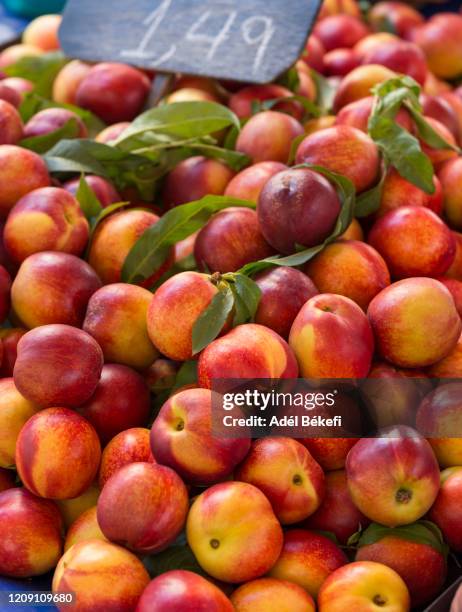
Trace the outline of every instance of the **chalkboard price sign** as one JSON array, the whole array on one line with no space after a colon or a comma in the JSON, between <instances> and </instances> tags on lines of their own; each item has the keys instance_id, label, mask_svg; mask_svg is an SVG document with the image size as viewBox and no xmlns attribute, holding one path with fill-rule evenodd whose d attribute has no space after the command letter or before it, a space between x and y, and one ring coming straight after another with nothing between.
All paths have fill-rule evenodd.
<instances>
[{"instance_id":1,"label":"chalkboard price sign","mask_svg":"<svg viewBox=\"0 0 462 612\"><path fill-rule=\"evenodd\" d=\"M92 0L68 0L59 34L64 52L70 56L91 61L119 61L164 72L176 72L249 82L262 83L274 80L294 63L299 56L318 13L321 0L129 0L113 0L109 3Z\"/></svg>"}]
</instances>

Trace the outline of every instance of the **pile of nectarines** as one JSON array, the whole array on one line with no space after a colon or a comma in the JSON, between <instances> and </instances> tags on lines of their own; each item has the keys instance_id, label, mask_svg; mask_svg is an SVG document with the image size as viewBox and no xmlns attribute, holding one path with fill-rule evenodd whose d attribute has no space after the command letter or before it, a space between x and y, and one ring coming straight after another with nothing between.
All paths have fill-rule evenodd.
<instances>
[{"instance_id":1,"label":"pile of nectarines","mask_svg":"<svg viewBox=\"0 0 462 612\"><path fill-rule=\"evenodd\" d=\"M74 602L57 608L85 612L403 612L428 604L443 590L448 572L448 549L462 554L462 201L462 89L453 84L462 74L462 15L442 13L428 20L405 2L378 2L364 17L356 0L325 0L302 56L281 82L254 86L178 74L162 105L224 105L235 126L215 131L185 150L157 177L152 199L130 182L130 173L108 174L54 166L46 154L63 133L66 139L126 155L118 140L147 106L153 74L122 63L62 60L45 100L31 74L21 76L21 67L59 50L59 16L45 16L29 24L20 43L0 52L0 353L0 576L23 579L49 574L54 594L73 593ZM339 379L350 391L362 378L364 401L355 403L345 395L341 413L361 421L366 408L379 429L375 436L302 436L219 436L212 425L221 400L214 383L221 379L289 379L296 388L298 379ZM169 235L169 239L143 261L143 278L127 283L126 266L143 239ZM207 195L219 204L212 214L188 219L189 235L171 220ZM154 133L136 143L138 156L163 140ZM390 115L379 117L388 88L399 102ZM154 169L157 158L148 152L144 170ZM198 329L211 337L197 349ZM418 158L424 178L411 166Z\"/></svg>"}]
</instances>

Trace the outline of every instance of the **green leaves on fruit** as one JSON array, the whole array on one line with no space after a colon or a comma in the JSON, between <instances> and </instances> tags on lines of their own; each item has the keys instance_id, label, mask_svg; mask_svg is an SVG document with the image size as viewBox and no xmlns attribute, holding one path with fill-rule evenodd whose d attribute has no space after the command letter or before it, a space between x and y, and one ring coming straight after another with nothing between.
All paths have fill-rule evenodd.
<instances>
[{"instance_id":1,"label":"green leaves on fruit","mask_svg":"<svg viewBox=\"0 0 462 612\"><path fill-rule=\"evenodd\" d=\"M377 523L373 523L366 528L355 540L353 535L348 544L356 544L358 548L377 543L387 537L395 537L403 540L425 545L430 546L446 558L449 550L447 545L444 541L440 530L435 523L425 520L421 520L412 524L391 528L385 527Z\"/></svg>"},{"instance_id":2,"label":"green leaves on fruit","mask_svg":"<svg viewBox=\"0 0 462 612\"><path fill-rule=\"evenodd\" d=\"M303 133L294 138L294 139L291 144L289 155L289 157L287 161L287 166L291 166L294 164L296 157L297 152L300 145L302 141L306 138L306 134L304 133Z\"/></svg>"},{"instance_id":3,"label":"green leaves on fruit","mask_svg":"<svg viewBox=\"0 0 462 612\"><path fill-rule=\"evenodd\" d=\"M364 19L367 20L368 18L369 11L371 10L372 6L372 4L370 0L359 0L358 4L361 11L361 13Z\"/></svg>"},{"instance_id":4,"label":"green leaves on fruit","mask_svg":"<svg viewBox=\"0 0 462 612\"><path fill-rule=\"evenodd\" d=\"M299 103L302 107L304 111L304 116L302 120L303 121L311 117L315 118L320 117L323 113L322 109L314 102L303 96L295 94L291 96L285 96L267 100L260 102L255 100L252 104L252 114L256 114L260 112L274 109L277 105L293 101Z\"/></svg>"},{"instance_id":5,"label":"green leaves on fruit","mask_svg":"<svg viewBox=\"0 0 462 612\"><path fill-rule=\"evenodd\" d=\"M76 198L79 203L81 209L88 221L96 218L102 212L103 208L94 191L88 184L85 178L84 174L82 174L80 180L78 188L76 192Z\"/></svg>"},{"instance_id":6,"label":"green leaves on fruit","mask_svg":"<svg viewBox=\"0 0 462 612\"><path fill-rule=\"evenodd\" d=\"M188 153L186 157L190 157L194 155L202 155L211 159L216 159L226 164L233 170L237 172L248 166L251 160L248 156L240 152L224 147L220 147L216 145L205 142L193 144L188 147L184 147L183 151Z\"/></svg>"},{"instance_id":7,"label":"green leaves on fruit","mask_svg":"<svg viewBox=\"0 0 462 612\"><path fill-rule=\"evenodd\" d=\"M373 115L369 122L369 134L381 151L383 156L390 164L394 166L401 176L424 191L430 194L434 192L433 175L433 167L431 161L422 151L418 140L406 130L394 121L394 119L383 116L377 118Z\"/></svg>"},{"instance_id":8,"label":"green leaves on fruit","mask_svg":"<svg viewBox=\"0 0 462 612\"><path fill-rule=\"evenodd\" d=\"M386 162L395 167L401 176L428 193L433 193L434 189L433 180L433 167L431 161L422 151L418 139L394 121L397 114L407 99L413 107L419 105L418 98L420 89L416 83L408 77L403 77L389 80L379 85L373 90L376 96L373 109L368 124L368 132L380 150Z\"/></svg>"},{"instance_id":9,"label":"green leaves on fruit","mask_svg":"<svg viewBox=\"0 0 462 612\"><path fill-rule=\"evenodd\" d=\"M419 99L421 89L417 82L410 76L404 75L389 79L379 84L372 88L372 92L376 97L376 101L377 111L382 115L386 115L393 118L405 102L411 106L421 111L421 107Z\"/></svg>"},{"instance_id":10,"label":"green leaves on fruit","mask_svg":"<svg viewBox=\"0 0 462 612\"><path fill-rule=\"evenodd\" d=\"M336 91L336 89L329 80L315 70L311 68L311 74L316 86L317 96L315 101L317 106L322 109L323 113L321 114L328 114L332 109Z\"/></svg>"},{"instance_id":11,"label":"green leaves on fruit","mask_svg":"<svg viewBox=\"0 0 462 612\"><path fill-rule=\"evenodd\" d=\"M99 223L112 214L116 212L130 204L128 201L120 201L122 202L117 202L109 205L101 209L98 215L90 220L90 225L93 233Z\"/></svg>"},{"instance_id":12,"label":"green leaves on fruit","mask_svg":"<svg viewBox=\"0 0 462 612\"><path fill-rule=\"evenodd\" d=\"M253 320L261 294L257 284L248 277L258 271L274 265L297 266L305 263L345 231L352 219L355 197L354 185L347 178L329 171L322 167L309 164L303 164L297 167L307 167L324 175L335 185L341 201L342 207L333 232L321 245L306 249L285 257L276 256L248 264L236 273L221 274L218 284L218 293L193 327L193 354L198 353L218 336L230 314L234 312L232 323L237 325ZM155 224L147 229L132 247L124 263L122 270L122 281L132 283L139 283L150 277L165 261L173 245L202 228L214 212L233 206L244 206L255 209L255 203L224 196L207 196L199 200L176 207L168 212Z\"/></svg>"},{"instance_id":13,"label":"green leaves on fruit","mask_svg":"<svg viewBox=\"0 0 462 612\"><path fill-rule=\"evenodd\" d=\"M231 126L239 127L239 121L236 115L226 107L214 102L203 101L201 102L179 102L167 105L162 105L149 110L138 116L120 136L115 143L118 148L131 150L140 143L162 144L169 141L174 142L200 138Z\"/></svg>"},{"instance_id":14,"label":"green leaves on fruit","mask_svg":"<svg viewBox=\"0 0 462 612\"><path fill-rule=\"evenodd\" d=\"M109 215L126 206L129 202L117 202L103 208L94 191L88 184L83 173L82 173L76 194L76 198L83 213L89 222L92 235L98 224ZM91 242L91 237L88 245L87 250L88 253Z\"/></svg>"},{"instance_id":15,"label":"green leaves on fruit","mask_svg":"<svg viewBox=\"0 0 462 612\"><path fill-rule=\"evenodd\" d=\"M215 135L221 130L230 128L238 132L240 128L240 122L236 115L225 106L212 102L179 102L150 109L138 117L119 137L113 145L119 149L148 157L153 163L165 168L164 174L180 161L194 155L201 155L223 161L237 172L250 163L250 159L244 154L219 145ZM171 153L177 156L176 163L171 163Z\"/></svg>"},{"instance_id":16,"label":"green leaves on fruit","mask_svg":"<svg viewBox=\"0 0 462 612\"><path fill-rule=\"evenodd\" d=\"M298 91L300 84L300 80L299 76L298 71L295 65L290 68L279 78L277 82L278 84L295 93Z\"/></svg>"},{"instance_id":17,"label":"green leaves on fruit","mask_svg":"<svg viewBox=\"0 0 462 612\"><path fill-rule=\"evenodd\" d=\"M233 291L235 304L235 314L233 322L234 326L238 325L253 319L257 311L261 295L261 291L256 283L251 279L243 274L235 273L232 277L231 291Z\"/></svg>"},{"instance_id":18,"label":"green leaves on fruit","mask_svg":"<svg viewBox=\"0 0 462 612\"><path fill-rule=\"evenodd\" d=\"M200 316L194 324L192 334L192 342L193 354L197 354L202 350L219 335L232 312L235 312L232 321L233 326L252 321L255 315L261 295L261 291L255 282L245 275L238 273L230 273L222 274L216 273L211 276L212 282L217 285L218 291L207 308Z\"/></svg>"},{"instance_id":19,"label":"green leaves on fruit","mask_svg":"<svg viewBox=\"0 0 462 612\"><path fill-rule=\"evenodd\" d=\"M69 104L61 104L47 99L39 95L34 91L25 94L19 108L19 112L24 123L28 122L30 118L40 111L50 108L61 108L69 110L75 113L85 124L89 132L90 136L94 136L99 132L104 129L105 125L99 118L89 111L80 107Z\"/></svg>"},{"instance_id":20,"label":"green leaves on fruit","mask_svg":"<svg viewBox=\"0 0 462 612\"><path fill-rule=\"evenodd\" d=\"M176 541L166 549L154 555L144 557L142 561L150 576L154 578L166 572L178 569L191 571L205 577L209 578L197 561L192 551L186 541L185 534L180 534Z\"/></svg>"},{"instance_id":21,"label":"green leaves on fruit","mask_svg":"<svg viewBox=\"0 0 462 612\"><path fill-rule=\"evenodd\" d=\"M81 139L71 144L69 140L60 141L44 156L51 173L94 173L111 179L119 190L131 185L137 188L142 199L152 201L156 192L159 180L180 162L188 157L199 155L220 160L238 172L251 162L247 155L219 145L216 134L223 129L229 129L237 133L241 129L237 116L225 106L211 102L180 102L151 109L136 118L114 143L109 145ZM33 105L39 103L30 100L22 112L29 113Z\"/></svg>"},{"instance_id":22,"label":"green leaves on fruit","mask_svg":"<svg viewBox=\"0 0 462 612\"><path fill-rule=\"evenodd\" d=\"M296 267L307 262L320 252L329 244L337 239L347 228L352 221L355 204L355 189L353 184L348 178L328 170L324 167L305 163L294 167L295 168L308 168L324 175L335 186L341 202L341 210L333 231L329 237L321 244L308 248L301 247L296 253L284 257L278 256L272 256L262 260L245 265L239 272L247 276L251 276L260 271L275 265Z\"/></svg>"},{"instance_id":23,"label":"green leaves on fruit","mask_svg":"<svg viewBox=\"0 0 462 612\"><path fill-rule=\"evenodd\" d=\"M381 32L385 32L390 33L396 35L398 35L395 25L392 21L391 19L386 16L382 16L379 21L378 26L379 31Z\"/></svg>"},{"instance_id":24,"label":"green leaves on fruit","mask_svg":"<svg viewBox=\"0 0 462 612\"><path fill-rule=\"evenodd\" d=\"M241 129L247 120L241 119L239 127L234 126L228 130L226 135L223 141L223 148L227 150L235 151L237 140Z\"/></svg>"},{"instance_id":25,"label":"green leaves on fruit","mask_svg":"<svg viewBox=\"0 0 462 612\"><path fill-rule=\"evenodd\" d=\"M18 77L26 79L30 81L34 84L34 91L39 95L46 97L50 97L53 83L58 73L65 64L69 61L61 51L54 51L36 56L23 57L13 64L3 69L6 74L11 77Z\"/></svg>"},{"instance_id":26,"label":"green leaves on fruit","mask_svg":"<svg viewBox=\"0 0 462 612\"><path fill-rule=\"evenodd\" d=\"M197 384L198 377L197 368L197 360L191 360L183 362L176 375L175 381L173 386L171 390L171 394L184 386L192 384Z\"/></svg>"},{"instance_id":27,"label":"green leaves on fruit","mask_svg":"<svg viewBox=\"0 0 462 612\"><path fill-rule=\"evenodd\" d=\"M435 131L422 114L422 107L419 98L421 90L420 86L410 76L401 76L389 80L383 83L379 84L372 90L376 97L375 106L369 122L375 122L374 116L383 116L394 119L401 107L409 112L414 122L419 138L424 142L433 148L440 149L448 149L459 152L459 148L447 142Z\"/></svg>"},{"instance_id":28,"label":"green leaves on fruit","mask_svg":"<svg viewBox=\"0 0 462 612\"><path fill-rule=\"evenodd\" d=\"M128 185L133 185L137 187L142 198L148 201L153 198L157 181L163 173L145 157L122 151L109 145L85 139L65 140L58 143L43 156L51 173L63 174L90 173L105 177L112 181L118 189L122 189Z\"/></svg>"},{"instance_id":29,"label":"green leaves on fruit","mask_svg":"<svg viewBox=\"0 0 462 612\"><path fill-rule=\"evenodd\" d=\"M234 296L228 284L225 284L215 295L207 308L198 318L193 326L192 335L192 344L193 356L202 350L219 335L234 305Z\"/></svg>"},{"instance_id":30,"label":"green leaves on fruit","mask_svg":"<svg viewBox=\"0 0 462 612\"><path fill-rule=\"evenodd\" d=\"M420 87L410 76L401 76L386 81L377 85L372 91L375 96L374 106L368 124L368 131L370 136L379 148L387 165L393 165L401 176L428 194L433 194L435 189L433 181L433 166L427 155L423 153L418 139L395 121L398 112L402 108L410 114L416 127L417 134L421 140L433 148L454 149L452 145L439 136L422 115L422 108L419 100L420 92ZM365 210L370 214L379 208L378 190L363 197L362 203L357 206L361 216L365 216Z\"/></svg>"},{"instance_id":31,"label":"green leaves on fruit","mask_svg":"<svg viewBox=\"0 0 462 612\"><path fill-rule=\"evenodd\" d=\"M95 174L109 178L103 165L91 152L90 146L90 141L64 139L58 143L45 154L44 159L47 164L48 170L52 173L62 173L66 174L79 173L88 173Z\"/></svg>"},{"instance_id":32,"label":"green leaves on fruit","mask_svg":"<svg viewBox=\"0 0 462 612\"><path fill-rule=\"evenodd\" d=\"M360 218L369 216L378 210L381 202L383 189L387 172L387 165L385 162L385 168L379 181L374 187L363 193L359 194L356 198L354 209L354 216Z\"/></svg>"},{"instance_id":33,"label":"green leaves on fruit","mask_svg":"<svg viewBox=\"0 0 462 612\"><path fill-rule=\"evenodd\" d=\"M200 200L177 206L163 215L157 223L146 230L132 247L124 263L122 271L122 281L132 283L137 283L150 277L154 271L160 267L168 255L172 246L178 242L186 238L203 227L213 213L232 206L243 206L255 209L255 203L230 197L208 195Z\"/></svg>"},{"instance_id":34,"label":"green leaves on fruit","mask_svg":"<svg viewBox=\"0 0 462 612\"><path fill-rule=\"evenodd\" d=\"M45 153L63 139L69 139L76 138L80 131L78 123L75 118L70 118L64 125L50 133L26 138L20 141L19 145L40 154Z\"/></svg>"},{"instance_id":35,"label":"green leaves on fruit","mask_svg":"<svg viewBox=\"0 0 462 612\"><path fill-rule=\"evenodd\" d=\"M410 111L414 120L419 136L423 142L435 149L447 149L455 151L459 154L461 152L459 148L444 140L425 119L420 112L412 109Z\"/></svg>"},{"instance_id":36,"label":"green leaves on fruit","mask_svg":"<svg viewBox=\"0 0 462 612\"><path fill-rule=\"evenodd\" d=\"M283 257L275 256L247 264L239 272L213 276L216 280L218 292L208 307L197 320L193 328L193 355L199 352L218 336L229 316L233 312L233 327L253 320L261 297L261 292L257 284L249 277L259 271L275 265L296 266L303 264L313 257L345 231L352 219L355 199L355 188L349 179L329 171L322 167L309 164L302 164L296 168L309 168L322 174L335 185L341 201L342 207L333 232L322 244L308 249L301 248L299 252Z\"/></svg>"}]
</instances>

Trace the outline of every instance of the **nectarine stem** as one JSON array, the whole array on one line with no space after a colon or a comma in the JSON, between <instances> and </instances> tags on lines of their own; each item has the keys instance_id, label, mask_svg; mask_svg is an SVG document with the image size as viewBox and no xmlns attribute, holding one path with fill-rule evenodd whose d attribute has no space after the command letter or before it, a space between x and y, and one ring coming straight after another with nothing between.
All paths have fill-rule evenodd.
<instances>
[{"instance_id":1,"label":"nectarine stem","mask_svg":"<svg viewBox=\"0 0 462 612\"><path fill-rule=\"evenodd\" d=\"M378 594L374 596L373 601L374 604L381 607L386 605L386 600L379 594Z\"/></svg>"},{"instance_id":2,"label":"nectarine stem","mask_svg":"<svg viewBox=\"0 0 462 612\"><path fill-rule=\"evenodd\" d=\"M215 285L218 285L220 282L222 278L222 276L220 272L216 272L212 274L210 278L211 282Z\"/></svg>"},{"instance_id":3,"label":"nectarine stem","mask_svg":"<svg viewBox=\"0 0 462 612\"><path fill-rule=\"evenodd\" d=\"M409 503L412 498L412 492L407 489L401 488L397 491L396 496L396 502L401 503L405 504Z\"/></svg>"}]
</instances>

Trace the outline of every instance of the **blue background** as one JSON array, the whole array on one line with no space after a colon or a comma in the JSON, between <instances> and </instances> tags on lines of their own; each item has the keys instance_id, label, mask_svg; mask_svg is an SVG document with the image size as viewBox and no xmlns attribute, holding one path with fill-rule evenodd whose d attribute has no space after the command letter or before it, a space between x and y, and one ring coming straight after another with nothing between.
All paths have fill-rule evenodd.
<instances>
[{"instance_id":1,"label":"blue background","mask_svg":"<svg viewBox=\"0 0 462 612\"><path fill-rule=\"evenodd\" d=\"M14 41L21 33L27 24L27 20L23 18L14 15L7 10L3 2L0 2L0 46L7 44L11 41Z\"/></svg>"}]
</instances>

